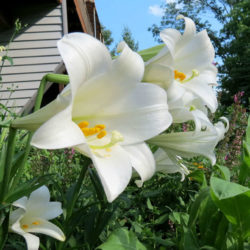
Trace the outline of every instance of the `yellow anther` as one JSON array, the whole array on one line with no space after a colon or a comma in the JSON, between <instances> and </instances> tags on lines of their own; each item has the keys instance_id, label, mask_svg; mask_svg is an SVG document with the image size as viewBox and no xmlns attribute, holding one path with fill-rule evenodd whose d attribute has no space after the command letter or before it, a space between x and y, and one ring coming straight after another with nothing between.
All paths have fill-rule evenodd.
<instances>
[{"instance_id":1,"label":"yellow anther","mask_svg":"<svg viewBox=\"0 0 250 250\"><path fill-rule=\"evenodd\" d=\"M25 224L21 226L23 227L21 228L27 229L29 226Z\"/></svg>"},{"instance_id":2,"label":"yellow anther","mask_svg":"<svg viewBox=\"0 0 250 250\"><path fill-rule=\"evenodd\" d=\"M94 127L98 128L102 129L101 130L106 128L107 127L103 124L99 124Z\"/></svg>"},{"instance_id":3,"label":"yellow anther","mask_svg":"<svg viewBox=\"0 0 250 250\"><path fill-rule=\"evenodd\" d=\"M113 150L111 148L107 148L105 149L107 152L111 152Z\"/></svg>"},{"instance_id":4,"label":"yellow anther","mask_svg":"<svg viewBox=\"0 0 250 250\"><path fill-rule=\"evenodd\" d=\"M85 136L89 136L99 133L101 129L99 128L93 127L95 128L81 128L82 133L83 132Z\"/></svg>"},{"instance_id":5,"label":"yellow anther","mask_svg":"<svg viewBox=\"0 0 250 250\"><path fill-rule=\"evenodd\" d=\"M41 223L37 221L35 221L31 224L35 225L39 225Z\"/></svg>"},{"instance_id":6,"label":"yellow anther","mask_svg":"<svg viewBox=\"0 0 250 250\"><path fill-rule=\"evenodd\" d=\"M90 122L84 121L80 122L78 125L80 128L84 128L88 127L89 123Z\"/></svg>"},{"instance_id":7,"label":"yellow anther","mask_svg":"<svg viewBox=\"0 0 250 250\"><path fill-rule=\"evenodd\" d=\"M174 75L175 73L174 77L176 81L177 80L179 79L181 81L183 81L186 77L187 76L183 73L178 71L179 70L174 70Z\"/></svg>"},{"instance_id":8,"label":"yellow anther","mask_svg":"<svg viewBox=\"0 0 250 250\"><path fill-rule=\"evenodd\" d=\"M98 139L100 139L107 135L107 132L104 130L102 130L102 132L101 130L97 136Z\"/></svg>"},{"instance_id":9,"label":"yellow anther","mask_svg":"<svg viewBox=\"0 0 250 250\"><path fill-rule=\"evenodd\" d=\"M204 167L205 166L199 165L198 164L198 169L203 169Z\"/></svg>"},{"instance_id":10,"label":"yellow anther","mask_svg":"<svg viewBox=\"0 0 250 250\"><path fill-rule=\"evenodd\" d=\"M196 162L195 162L192 164L197 166L200 165Z\"/></svg>"}]
</instances>

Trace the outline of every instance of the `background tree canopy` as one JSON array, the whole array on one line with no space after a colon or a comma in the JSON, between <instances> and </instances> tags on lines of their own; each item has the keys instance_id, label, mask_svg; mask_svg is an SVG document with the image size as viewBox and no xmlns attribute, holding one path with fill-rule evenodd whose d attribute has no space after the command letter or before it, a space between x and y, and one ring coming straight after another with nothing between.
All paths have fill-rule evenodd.
<instances>
[{"instance_id":1,"label":"background tree canopy","mask_svg":"<svg viewBox=\"0 0 250 250\"><path fill-rule=\"evenodd\" d=\"M148 30L151 31L156 40L161 41L159 37L160 31L166 28L173 27L179 29L184 29L183 21L176 21L176 17L179 13L192 18L197 25L197 30L207 29L209 35L216 49L216 54L223 62L218 65L219 73L219 77L220 89L223 90L221 94L221 103L227 105L233 102L233 95L240 91L244 91L243 102L245 106L249 106L250 86L249 82L250 76L250 45L249 41L250 33L250 0L197 0L193 1L185 0L177 0L176 2L163 4L162 7L165 11L160 23L152 25ZM218 24L217 27L212 26L207 19L207 15L213 15Z\"/></svg>"}]
</instances>

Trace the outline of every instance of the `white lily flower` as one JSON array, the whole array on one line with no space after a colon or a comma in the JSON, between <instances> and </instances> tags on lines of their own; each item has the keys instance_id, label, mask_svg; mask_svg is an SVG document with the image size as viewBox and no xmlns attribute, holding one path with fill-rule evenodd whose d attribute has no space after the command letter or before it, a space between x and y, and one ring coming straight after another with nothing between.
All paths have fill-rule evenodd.
<instances>
[{"instance_id":1,"label":"white lily flower","mask_svg":"<svg viewBox=\"0 0 250 250\"><path fill-rule=\"evenodd\" d=\"M216 158L214 152L214 150L219 141L223 139L225 134L228 130L228 121L225 117L220 118L227 123L226 128L221 121L215 124L212 130L211 126L205 131L195 132L184 132L164 134L159 135L154 138L149 140L148 142L154 145L156 145L163 149L168 155L172 155L178 157L191 158L195 156L199 156L199 155L207 157L211 162L213 166L216 162Z\"/></svg>"},{"instance_id":2,"label":"white lily flower","mask_svg":"<svg viewBox=\"0 0 250 250\"><path fill-rule=\"evenodd\" d=\"M170 154L169 156L163 149L159 148L158 148L154 155L156 163L156 171L157 171L169 174L179 172L181 175L182 176L181 181L184 181L186 175L187 175L190 173L186 166L182 163L180 161L179 156L178 159L177 157Z\"/></svg>"},{"instance_id":3,"label":"white lily flower","mask_svg":"<svg viewBox=\"0 0 250 250\"><path fill-rule=\"evenodd\" d=\"M61 206L61 202L50 202L50 194L48 189L45 185L36 190L31 193L29 199L27 197L23 197L11 204L19 208L10 213L10 231L19 234L25 238L28 250L38 250L40 242L39 238L31 233L40 233L45 234L54 238L61 241L65 241L65 237L61 229L52 223L48 221L57 217L63 212Z\"/></svg>"},{"instance_id":4,"label":"white lily flower","mask_svg":"<svg viewBox=\"0 0 250 250\"><path fill-rule=\"evenodd\" d=\"M216 82L217 69L213 64L214 56L215 52L211 42L207 34L206 29L196 34L196 28L194 22L189 18L179 15L177 19L185 19L185 28L183 36L179 31L172 29L166 29L161 32L160 35L166 46L154 57L147 62L144 77L144 81L151 82L160 85L168 92L172 92L176 94L168 93L168 101L171 101L171 98L180 98L186 91L190 91L201 99L209 108L213 113L217 108L217 101L215 93L211 85L217 85Z\"/></svg>"},{"instance_id":5,"label":"white lily flower","mask_svg":"<svg viewBox=\"0 0 250 250\"><path fill-rule=\"evenodd\" d=\"M112 60L107 48L99 41L87 34L73 33L67 35L58 42L58 47L67 69L71 83L54 102L37 112L14 122L13 126L31 129L39 127L33 136L31 144L39 148L54 149L69 147L73 147L80 152L91 158L96 168L109 202L113 201L126 187L131 177L133 166L143 181L148 179L154 174L155 168L154 163L142 167L140 163L132 152L140 152L150 163L153 157L151 152L143 142L162 132L170 126L172 118L168 110L166 93L163 89L155 85L141 82L144 71L144 63L141 57L130 49L124 42L119 44L118 49L122 54L116 59Z\"/></svg>"}]
</instances>

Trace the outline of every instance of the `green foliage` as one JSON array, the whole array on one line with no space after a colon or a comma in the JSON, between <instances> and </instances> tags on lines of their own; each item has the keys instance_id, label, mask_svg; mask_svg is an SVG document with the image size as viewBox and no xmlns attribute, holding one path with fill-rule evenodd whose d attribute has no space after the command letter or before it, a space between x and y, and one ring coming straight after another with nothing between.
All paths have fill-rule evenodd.
<instances>
[{"instance_id":1,"label":"green foliage","mask_svg":"<svg viewBox=\"0 0 250 250\"><path fill-rule=\"evenodd\" d=\"M101 26L101 32L104 40L104 44L108 47L112 44L114 40L113 40L112 36L112 32L108 29L106 29L106 27L102 25Z\"/></svg>"},{"instance_id":2,"label":"green foliage","mask_svg":"<svg viewBox=\"0 0 250 250\"><path fill-rule=\"evenodd\" d=\"M151 48L138 52L141 56L145 62L147 61L157 54L160 50L161 49L165 46L163 44L161 45L155 46Z\"/></svg>"},{"instance_id":3,"label":"green foliage","mask_svg":"<svg viewBox=\"0 0 250 250\"><path fill-rule=\"evenodd\" d=\"M134 37L133 39L132 34L129 28L128 27L124 27L123 31L122 32L122 38L133 51L138 51L139 47L139 43L137 42L135 42Z\"/></svg>"},{"instance_id":4,"label":"green foliage","mask_svg":"<svg viewBox=\"0 0 250 250\"><path fill-rule=\"evenodd\" d=\"M240 185L236 183L232 183L212 176L211 181L211 187L212 197L217 207L221 210L228 220L233 226L234 224L233 230L238 236L238 238L243 238L243 240L247 239L250 235L250 189L246 187Z\"/></svg>"},{"instance_id":5,"label":"green foliage","mask_svg":"<svg viewBox=\"0 0 250 250\"><path fill-rule=\"evenodd\" d=\"M118 228L120 229L114 231L109 237L107 241L105 243L98 247L98 249L107 250L146 250L146 247L140 242L132 231L129 231L125 228Z\"/></svg>"}]
</instances>

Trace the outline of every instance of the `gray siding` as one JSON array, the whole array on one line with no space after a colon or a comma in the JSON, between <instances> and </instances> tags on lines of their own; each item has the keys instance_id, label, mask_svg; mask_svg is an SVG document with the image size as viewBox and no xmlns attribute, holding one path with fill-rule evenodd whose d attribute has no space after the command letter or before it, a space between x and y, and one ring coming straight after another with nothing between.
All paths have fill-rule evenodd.
<instances>
[{"instance_id":1,"label":"gray siding","mask_svg":"<svg viewBox=\"0 0 250 250\"><path fill-rule=\"evenodd\" d=\"M16 37L10 46L10 49L8 55L13 58L14 65L12 67L6 60L6 63L2 70L1 75L3 80L0 86L0 102L20 114L24 109L31 108L30 105L35 98L41 78L46 74L50 72L54 72L59 65L61 60L56 44L63 34L62 13L62 5L40 5L36 4L32 6L29 5L20 10L22 23L28 24L24 31ZM0 32L0 45L7 44L11 31ZM0 53L1 56L5 53Z\"/></svg>"}]
</instances>

